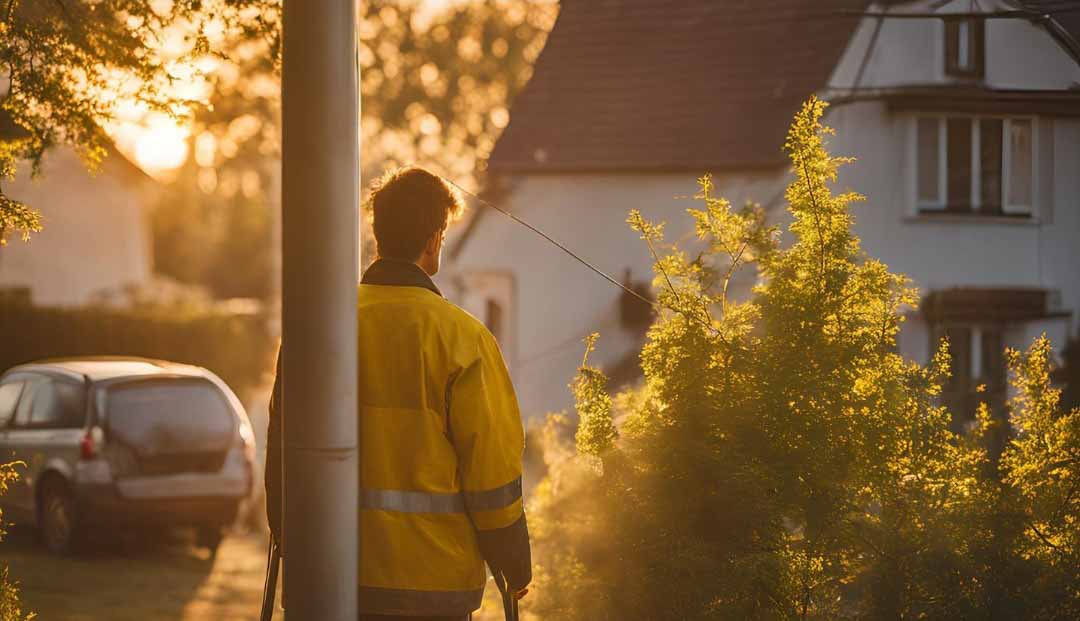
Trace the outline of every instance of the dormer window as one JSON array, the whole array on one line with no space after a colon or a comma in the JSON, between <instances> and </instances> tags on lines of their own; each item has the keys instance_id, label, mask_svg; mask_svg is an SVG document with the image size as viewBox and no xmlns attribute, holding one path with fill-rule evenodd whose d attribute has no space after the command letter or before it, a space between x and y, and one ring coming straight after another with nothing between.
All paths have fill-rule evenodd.
<instances>
[{"instance_id":1,"label":"dormer window","mask_svg":"<svg viewBox=\"0 0 1080 621\"><path fill-rule=\"evenodd\" d=\"M945 75L963 78L981 78L984 74L985 46L984 31L984 21L980 19L965 18L945 20Z\"/></svg>"}]
</instances>

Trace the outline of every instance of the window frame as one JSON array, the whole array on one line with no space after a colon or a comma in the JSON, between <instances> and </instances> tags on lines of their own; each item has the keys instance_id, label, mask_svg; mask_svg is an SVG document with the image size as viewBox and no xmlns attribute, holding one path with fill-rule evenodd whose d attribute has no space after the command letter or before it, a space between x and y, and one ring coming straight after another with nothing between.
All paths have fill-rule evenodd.
<instances>
[{"instance_id":1,"label":"window frame","mask_svg":"<svg viewBox=\"0 0 1080 621\"><path fill-rule=\"evenodd\" d=\"M1018 116L1011 116L1003 119L1002 134L1002 189L1001 208L1004 215L1015 216L1027 215L1034 218L1037 199L1037 175L1038 167L1037 156L1039 151L1037 141L1039 132L1036 117ZM1016 120L1026 120L1030 121L1029 132L1031 155L1030 159L1029 182L1030 187L1029 204L1025 205L1010 203L1012 172L1011 127Z\"/></svg>"},{"instance_id":2,"label":"window frame","mask_svg":"<svg viewBox=\"0 0 1080 621\"><path fill-rule=\"evenodd\" d=\"M980 79L985 77L986 39L985 19L974 17L948 17L942 20L943 44L943 72L946 77L968 79ZM964 30L961 26L967 26L968 39L967 52L970 61L967 66L959 66L959 54L962 42L961 35ZM952 28L954 24L957 37L954 46L952 38Z\"/></svg>"},{"instance_id":3,"label":"window frame","mask_svg":"<svg viewBox=\"0 0 1080 621\"><path fill-rule=\"evenodd\" d=\"M916 113L911 117L909 125L910 146L909 150L912 192L912 215L934 217L949 215L965 218L1001 218L1020 221L1032 221L1038 218L1039 126L1039 117L1035 115L1015 114L963 114L941 112L937 113ZM947 124L950 119L965 119L971 123L969 210L952 209L948 199L948 183L949 169ZM1001 194L1000 205L1001 213L989 214L982 212L981 127L982 120L998 120L1002 121L1001 144ZM1031 193L1029 206L1008 203L1012 161L1009 138L1010 125L1017 120L1030 121L1031 164L1030 175ZM928 119L936 120L938 128L937 202L928 202L923 200L920 193L919 138L919 122Z\"/></svg>"}]
</instances>

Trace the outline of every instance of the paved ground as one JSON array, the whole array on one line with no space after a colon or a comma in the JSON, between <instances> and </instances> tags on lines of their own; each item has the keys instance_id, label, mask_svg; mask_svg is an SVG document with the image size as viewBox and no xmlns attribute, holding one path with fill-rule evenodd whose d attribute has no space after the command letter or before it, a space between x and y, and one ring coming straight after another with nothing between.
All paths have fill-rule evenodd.
<instances>
[{"instance_id":1,"label":"paved ground","mask_svg":"<svg viewBox=\"0 0 1080 621\"><path fill-rule=\"evenodd\" d=\"M25 609L37 612L39 621L200 621L253 620L258 618L265 567L265 542L259 536L235 536L225 540L216 558L211 559L207 551L183 540L161 541L115 541L91 546L90 550L72 558L57 558L45 552L28 531L14 529L0 546L0 555L10 566L11 577L19 581Z\"/></svg>"}]
</instances>

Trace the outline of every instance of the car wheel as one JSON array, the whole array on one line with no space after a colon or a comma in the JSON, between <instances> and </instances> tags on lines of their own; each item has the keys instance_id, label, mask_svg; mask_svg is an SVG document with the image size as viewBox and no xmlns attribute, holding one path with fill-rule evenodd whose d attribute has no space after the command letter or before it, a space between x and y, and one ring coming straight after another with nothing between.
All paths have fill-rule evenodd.
<instances>
[{"instance_id":1,"label":"car wheel","mask_svg":"<svg viewBox=\"0 0 1080 621\"><path fill-rule=\"evenodd\" d=\"M201 547L204 547L208 549L212 557L216 556L219 547L223 539L223 532L221 527L217 526L202 526L197 528L196 537L196 544Z\"/></svg>"},{"instance_id":2,"label":"car wheel","mask_svg":"<svg viewBox=\"0 0 1080 621\"><path fill-rule=\"evenodd\" d=\"M40 507L40 525L42 541L50 552L60 555L67 554L73 550L76 539L78 517L73 497L65 484L57 479L48 480L42 492Z\"/></svg>"}]
</instances>

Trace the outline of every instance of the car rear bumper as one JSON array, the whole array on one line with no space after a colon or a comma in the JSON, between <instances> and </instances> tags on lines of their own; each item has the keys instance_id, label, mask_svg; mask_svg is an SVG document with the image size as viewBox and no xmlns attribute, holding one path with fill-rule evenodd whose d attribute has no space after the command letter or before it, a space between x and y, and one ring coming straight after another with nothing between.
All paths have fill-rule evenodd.
<instances>
[{"instance_id":1,"label":"car rear bumper","mask_svg":"<svg viewBox=\"0 0 1080 621\"><path fill-rule=\"evenodd\" d=\"M219 496L199 497L164 497L131 499L121 496L113 485L79 486L76 495L81 519L84 524L106 527L122 526L129 527L221 526L229 524L235 520L242 497Z\"/></svg>"}]
</instances>

